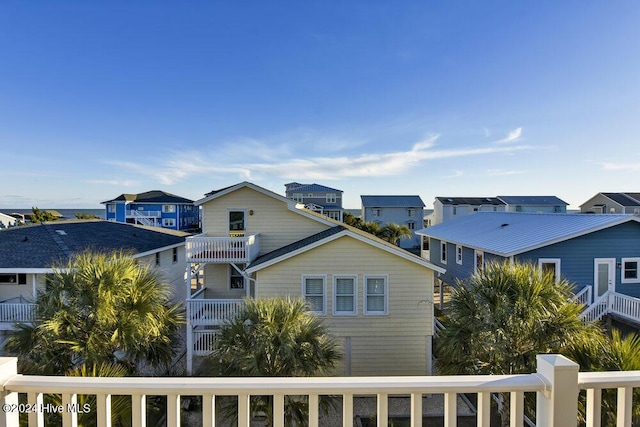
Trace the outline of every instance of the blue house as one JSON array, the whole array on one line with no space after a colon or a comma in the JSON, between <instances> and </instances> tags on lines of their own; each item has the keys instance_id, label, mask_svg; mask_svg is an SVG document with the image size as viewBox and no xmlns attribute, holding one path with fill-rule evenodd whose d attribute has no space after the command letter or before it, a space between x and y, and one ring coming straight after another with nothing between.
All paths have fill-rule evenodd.
<instances>
[{"instance_id":1,"label":"blue house","mask_svg":"<svg viewBox=\"0 0 640 427\"><path fill-rule=\"evenodd\" d=\"M362 219L366 222L375 222L382 226L391 223L407 226L412 231L413 235L410 239L401 239L399 243L402 248L419 250L421 238L414 231L423 228L424 210L425 204L419 196L415 195L361 195L362 209Z\"/></svg>"},{"instance_id":2,"label":"blue house","mask_svg":"<svg viewBox=\"0 0 640 427\"><path fill-rule=\"evenodd\" d=\"M515 261L533 263L542 271L552 271L558 281L561 276L575 284L575 294L587 295L583 300L586 304L597 303L608 296L627 301L640 309L640 221L640 217L633 215L609 214L605 215L563 214L540 214L497 212L480 212L421 230L416 233L429 239L421 254L433 263L448 270L438 278L445 284L455 285L458 280L465 280L490 261ZM612 301L606 309L613 310L616 306ZM640 322L640 311L633 316Z\"/></svg>"},{"instance_id":3,"label":"blue house","mask_svg":"<svg viewBox=\"0 0 640 427\"><path fill-rule=\"evenodd\" d=\"M285 184L285 197L296 201L305 205L306 208L338 221L342 222L344 209L342 204L343 196L343 191L333 188L317 184L303 184L295 182Z\"/></svg>"},{"instance_id":4,"label":"blue house","mask_svg":"<svg viewBox=\"0 0 640 427\"><path fill-rule=\"evenodd\" d=\"M159 227L176 230L194 230L199 228L199 208L195 206L193 200L162 191L155 190L137 194L122 194L114 199L102 202L105 206L105 219L110 221Z\"/></svg>"}]
</instances>

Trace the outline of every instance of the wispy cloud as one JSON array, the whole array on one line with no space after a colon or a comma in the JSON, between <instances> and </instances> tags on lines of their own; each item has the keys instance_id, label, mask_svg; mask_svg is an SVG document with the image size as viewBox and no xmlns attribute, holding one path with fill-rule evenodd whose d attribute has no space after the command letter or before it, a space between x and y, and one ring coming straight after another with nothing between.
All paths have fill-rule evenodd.
<instances>
[{"instance_id":1,"label":"wispy cloud","mask_svg":"<svg viewBox=\"0 0 640 427\"><path fill-rule=\"evenodd\" d=\"M624 171L624 170L631 171L640 171L640 163L619 163L607 162L603 162L598 164L600 164L603 170L608 170L613 171L617 170Z\"/></svg>"},{"instance_id":2,"label":"wispy cloud","mask_svg":"<svg viewBox=\"0 0 640 427\"><path fill-rule=\"evenodd\" d=\"M527 173L527 171L519 170L513 170L493 169L489 169L491 170L487 170L488 175L493 176L503 176L514 175L523 174Z\"/></svg>"},{"instance_id":3,"label":"wispy cloud","mask_svg":"<svg viewBox=\"0 0 640 427\"><path fill-rule=\"evenodd\" d=\"M122 187L135 187L141 184L137 181L133 180L88 180L87 182L91 184L106 185Z\"/></svg>"},{"instance_id":4,"label":"wispy cloud","mask_svg":"<svg viewBox=\"0 0 640 427\"><path fill-rule=\"evenodd\" d=\"M172 185L193 176L204 175L236 175L244 179L261 179L265 177L276 177L286 179L313 180L331 180L362 177L377 177L401 175L427 161L488 155L500 153L505 154L528 150L530 146L510 144L505 146L492 144L458 148L442 148L436 144L441 136L434 134L413 144L410 149L385 152L358 153L351 155L313 156L291 155L309 153L305 146L292 147L286 144L271 147L257 140L245 140L208 153L202 151L191 153L171 153L169 160L159 161L159 164L143 164L120 161L109 162L110 164L137 174L149 177L164 185ZM353 150L354 144L349 141L345 144Z\"/></svg>"},{"instance_id":5,"label":"wispy cloud","mask_svg":"<svg viewBox=\"0 0 640 427\"><path fill-rule=\"evenodd\" d=\"M494 142L497 144L508 144L516 141L520 139L522 135L523 128L519 127L508 133L507 137L506 137L500 140Z\"/></svg>"}]
</instances>

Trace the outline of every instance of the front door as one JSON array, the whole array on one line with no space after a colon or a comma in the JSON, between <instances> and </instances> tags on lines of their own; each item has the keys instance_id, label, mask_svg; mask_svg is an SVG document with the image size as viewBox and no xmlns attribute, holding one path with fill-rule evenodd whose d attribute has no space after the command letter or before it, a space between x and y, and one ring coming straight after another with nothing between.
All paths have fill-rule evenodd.
<instances>
[{"instance_id":1,"label":"front door","mask_svg":"<svg viewBox=\"0 0 640 427\"><path fill-rule=\"evenodd\" d=\"M608 291L615 292L615 270L616 260L610 258L594 259L594 287L596 298L601 296Z\"/></svg>"}]
</instances>

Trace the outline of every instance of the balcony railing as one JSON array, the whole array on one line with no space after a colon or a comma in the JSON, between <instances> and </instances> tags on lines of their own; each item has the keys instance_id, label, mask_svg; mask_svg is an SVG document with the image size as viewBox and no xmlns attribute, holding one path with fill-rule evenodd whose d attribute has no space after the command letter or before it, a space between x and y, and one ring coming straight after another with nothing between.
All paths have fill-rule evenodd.
<instances>
[{"instance_id":1,"label":"balcony railing","mask_svg":"<svg viewBox=\"0 0 640 427\"><path fill-rule=\"evenodd\" d=\"M129 217L140 217L159 218L162 216L160 211L148 211L131 209L126 211L126 216Z\"/></svg>"},{"instance_id":2,"label":"balcony railing","mask_svg":"<svg viewBox=\"0 0 640 427\"><path fill-rule=\"evenodd\" d=\"M186 238L186 254L187 262L194 263L210 262L227 263L248 263L254 260L259 254L259 240L258 235L252 235L241 237L210 237L203 234L196 236Z\"/></svg>"},{"instance_id":3,"label":"balcony railing","mask_svg":"<svg viewBox=\"0 0 640 427\"><path fill-rule=\"evenodd\" d=\"M0 323L30 322L34 320L35 312L35 304L31 303L0 303Z\"/></svg>"},{"instance_id":4,"label":"balcony railing","mask_svg":"<svg viewBox=\"0 0 640 427\"><path fill-rule=\"evenodd\" d=\"M273 396L273 427L285 426L285 395L308 396L309 427L319 426L319 395L342 395L342 426L353 426L354 414L353 395L371 395L377 397L376 417L378 426L387 426L389 418L388 396L409 396L411 401L410 415L412 427L421 427L423 415L422 403L424 394L444 394L444 427L456 426L457 410L457 393L477 394L477 426L489 426L491 393L510 393L511 413L511 426L524 426L524 393L533 392L537 394L535 419L538 426L551 427L575 426L577 422L579 389L586 390L586 425L590 427L600 426L601 404L601 390L611 388L618 389L617 426L631 425L632 403L632 388L640 386L640 371L589 373L578 373L578 365L560 355L538 355L537 373L522 375L478 376L382 377L246 378L172 378L146 377L108 378L55 377L18 375L16 358L0 358L0 382L4 385L0 397L0 426L18 426L18 412L28 412L29 426L44 427L44 412L51 409L43 404L43 394L61 394L63 406L54 408L61 413L64 427L77 425L78 409L78 395L95 395L97 404L88 410L96 414L98 426L111 426L111 396L131 396L132 426L137 427L146 426L146 396L167 396L166 418L168 427L180 426L182 413L181 396L200 396L202 400L201 419L204 426L216 426L215 402L217 396L237 396L238 427L250 426L251 413L249 402L250 396ZM18 393L26 394L26 404L18 399Z\"/></svg>"},{"instance_id":5,"label":"balcony railing","mask_svg":"<svg viewBox=\"0 0 640 427\"><path fill-rule=\"evenodd\" d=\"M190 324L194 326L201 325L220 325L223 321L235 316L241 310L245 302L241 299L193 299L186 301L187 307L187 314Z\"/></svg>"}]
</instances>

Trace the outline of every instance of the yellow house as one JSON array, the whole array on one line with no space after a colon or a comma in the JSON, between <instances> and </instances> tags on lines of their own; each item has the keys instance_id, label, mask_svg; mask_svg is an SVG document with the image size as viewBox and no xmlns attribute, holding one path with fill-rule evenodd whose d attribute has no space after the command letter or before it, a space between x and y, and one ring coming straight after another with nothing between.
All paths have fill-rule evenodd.
<instances>
[{"instance_id":1,"label":"yellow house","mask_svg":"<svg viewBox=\"0 0 640 427\"><path fill-rule=\"evenodd\" d=\"M304 209L303 205L251 183L242 183L211 193L195 203L203 209L203 234L188 238L186 244L187 260L190 264L188 286L188 371L192 369L192 357L205 354L215 333L215 327L242 305L242 298L258 298L284 296L304 298L317 316L321 316L343 346L344 360L335 375L422 375L431 373L431 344L433 329L433 294L434 272L445 272L426 260L359 230Z\"/></svg>"}]
</instances>

